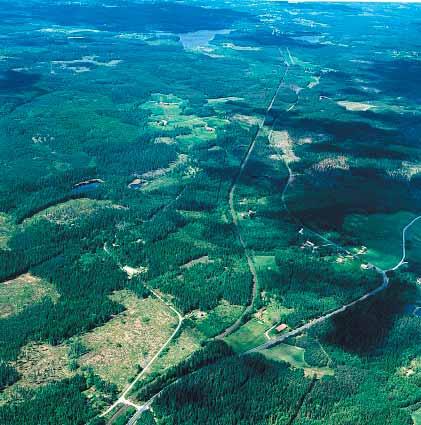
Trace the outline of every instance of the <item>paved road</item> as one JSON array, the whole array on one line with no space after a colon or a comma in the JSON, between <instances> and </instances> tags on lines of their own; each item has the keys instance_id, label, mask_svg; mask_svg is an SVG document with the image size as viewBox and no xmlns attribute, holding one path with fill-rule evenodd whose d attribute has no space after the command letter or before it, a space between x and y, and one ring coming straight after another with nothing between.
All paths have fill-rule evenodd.
<instances>
[{"instance_id":1,"label":"paved road","mask_svg":"<svg viewBox=\"0 0 421 425\"><path fill-rule=\"evenodd\" d=\"M292 337L302 333L307 330L316 325L332 317L345 311L351 307L361 302L383 290L388 287L389 281L385 271L376 267L376 271L382 275L382 284L378 287L370 291L359 298L349 303L344 305L337 309L331 312L311 320L305 324L295 329L278 336L244 353L246 354L259 351L270 348Z\"/></svg>"},{"instance_id":2,"label":"paved road","mask_svg":"<svg viewBox=\"0 0 421 425\"><path fill-rule=\"evenodd\" d=\"M273 347L292 337L302 333L320 323L343 312L361 302L373 296L387 288L389 284L389 279L386 272L397 270L401 265L405 263L406 253L406 232L421 216L418 216L405 226L402 232L402 257L398 264L389 270L385 270L373 265L372 266L382 277L382 282L380 286L372 290L355 300L317 318L311 320L305 324L268 341L244 353L245 354L256 352ZM283 84L290 65L287 64L287 68L267 109L264 119L260 125L252 141L242 162L238 173L229 193L229 202L230 212L234 223L237 229L239 240L245 252L250 271L253 277L253 283L252 300L250 304L244 311L242 316L232 325L216 338L222 338L233 332L241 325L243 317L252 310L257 291L257 275L253 261L246 244L243 239L238 223L238 216L235 208L234 197L236 188L255 146L259 134L264 125L271 110L278 94ZM340 245L331 241L320 234L308 228L292 215L285 200L285 195L294 177L294 175L288 163L286 163L289 175L285 186L282 193L282 200L286 211L310 233L327 243L335 247L339 250L355 257L355 255ZM140 407L136 413L130 420L127 425L134 425L144 411L148 410L154 400L162 391L151 398L147 403ZM290 52L288 51L292 65L293 63Z\"/></svg>"},{"instance_id":3,"label":"paved road","mask_svg":"<svg viewBox=\"0 0 421 425\"><path fill-rule=\"evenodd\" d=\"M127 423L126 425L135 425L140 417L145 411L149 410L154 400L159 396L161 392L159 392L159 393L149 399L146 403L141 406L140 407L137 411L130 419Z\"/></svg>"},{"instance_id":4,"label":"paved road","mask_svg":"<svg viewBox=\"0 0 421 425\"><path fill-rule=\"evenodd\" d=\"M254 148L259 135L266 122L270 112L281 89L288 71L289 66L287 65L284 73L269 104L264 117L248 148L245 156L240 164L240 168L229 192L229 207L233 222L236 227L240 242L244 250L250 272L252 276L253 285L252 290L252 298L250 303L243 312L243 314L229 327L222 333L215 338L221 339L232 333L239 328L242 323L243 317L252 311L257 292L258 280L256 270L250 253L240 231L238 221L238 215L235 209L234 195L238 184L243 174L244 170L247 165ZM175 332L152 360L125 391L120 398L101 415L102 416L107 414L120 403L124 403L126 394L132 389L134 385L142 376L144 372L167 345L171 341L178 331L181 325L183 318L172 306L167 303L153 291L152 292L164 302L176 313L179 318L179 324ZM156 395L144 405L139 407L136 413L126 425L133 425L144 411L148 410Z\"/></svg>"},{"instance_id":5,"label":"paved road","mask_svg":"<svg viewBox=\"0 0 421 425\"><path fill-rule=\"evenodd\" d=\"M279 344L292 337L300 334L332 317L344 312L348 309L386 289L389 284L389 279L386 272L396 270L405 263L406 253L406 232L421 216L418 216L405 226L402 232L402 257L398 264L389 270L384 270L373 265L372 266L382 277L382 282L380 286L372 290L355 300L317 318L311 320L305 324L268 341L242 354L243 355L267 349ZM229 193L229 206L233 221L237 229L239 240L244 249L250 271L253 277L253 287L252 300L250 304L244 311L242 316L232 325L216 338L222 338L233 332L241 325L243 317L252 310L257 291L257 275L253 261L246 244L243 239L238 223L237 213L235 209L234 196L236 188L250 157L256 143L259 134L264 125L268 115L272 108L278 94L283 84L288 68L287 67L283 77L280 82L267 110L265 117L256 133L240 166L240 169ZM139 408L135 415L130 420L127 425L135 425L137 421L143 412L149 409L153 401L161 393L158 393L145 404ZM285 199L285 195L292 181L294 176L288 163L286 163L289 175L285 186L282 193L282 200L286 210L292 215L288 207ZM355 257L356 256L345 248L331 241L320 234L310 229L305 229L312 234L342 251Z\"/></svg>"},{"instance_id":6,"label":"paved road","mask_svg":"<svg viewBox=\"0 0 421 425\"><path fill-rule=\"evenodd\" d=\"M387 271L395 271L405 263L406 255L406 232L414 223L420 219L421 219L421 216L417 216L419 217L414 218L410 223L406 225L402 231L402 257L398 264L392 268Z\"/></svg>"},{"instance_id":7,"label":"paved road","mask_svg":"<svg viewBox=\"0 0 421 425\"><path fill-rule=\"evenodd\" d=\"M388 287L389 281L386 273L390 271L395 271L405 263L406 253L406 232L411 226L421 218L421 216L418 216L406 225L402 231L402 258L392 269L384 270L374 265L370 265L382 276L382 284L378 287L370 291L359 298L331 312L314 319L303 325L295 329L285 333L262 344L244 353L245 354L260 351L269 348L303 332L320 323L334 316L343 312L353 306L382 291ZM288 179L282 193L282 201L286 210L291 216L295 220L310 233L335 247L339 250L355 257L356 256L345 248L331 241L320 234L308 228L299 220L293 215L286 202L285 196L294 176L292 170L287 162L285 162L288 172Z\"/></svg>"}]
</instances>

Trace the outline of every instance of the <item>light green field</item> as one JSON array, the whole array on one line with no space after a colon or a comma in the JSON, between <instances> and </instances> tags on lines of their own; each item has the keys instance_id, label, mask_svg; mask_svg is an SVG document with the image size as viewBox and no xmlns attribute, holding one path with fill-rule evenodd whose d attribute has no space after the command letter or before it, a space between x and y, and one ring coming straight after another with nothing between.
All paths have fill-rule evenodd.
<instances>
[{"instance_id":1,"label":"light green field","mask_svg":"<svg viewBox=\"0 0 421 425\"><path fill-rule=\"evenodd\" d=\"M391 268L397 264L401 258L402 254L402 229L417 216L411 213L403 211L395 214L381 214L361 215L355 214L347 216L344 223L344 230L359 237L363 243L368 249L367 253L361 256L362 260L372 263L382 268L387 269ZM409 228L406 234L407 240L407 253L408 259L419 262L421 258L420 254L416 255L416 251L421 252L421 224L417 222Z\"/></svg>"},{"instance_id":2,"label":"light green field","mask_svg":"<svg viewBox=\"0 0 421 425\"><path fill-rule=\"evenodd\" d=\"M59 295L50 283L49 285L48 283L39 278L28 273L20 276L12 280L0 283L0 318L19 313L21 311L26 307L40 300L45 297L48 297L55 301Z\"/></svg>"},{"instance_id":3,"label":"light green field","mask_svg":"<svg viewBox=\"0 0 421 425\"><path fill-rule=\"evenodd\" d=\"M294 310L281 305L280 303L273 299L271 299L266 306L255 313L255 317L261 322L263 322L266 331L278 324L286 322L288 315L292 313ZM268 334L274 336L279 333L273 328Z\"/></svg>"},{"instance_id":4,"label":"light green field","mask_svg":"<svg viewBox=\"0 0 421 425\"><path fill-rule=\"evenodd\" d=\"M304 360L305 349L295 346L287 344L280 344L270 349L261 352L268 358L272 360L279 361L283 361L290 364L293 368L303 369L306 376L311 376L315 375L319 377L327 375L333 375L334 371L327 367L312 367Z\"/></svg>"},{"instance_id":5,"label":"light green field","mask_svg":"<svg viewBox=\"0 0 421 425\"><path fill-rule=\"evenodd\" d=\"M255 347L265 342L266 340L264 333L266 329L266 325L262 322L255 318L254 318L242 326L237 331L230 335L226 338L226 342L237 352L243 352Z\"/></svg>"},{"instance_id":6,"label":"light green field","mask_svg":"<svg viewBox=\"0 0 421 425\"><path fill-rule=\"evenodd\" d=\"M148 373L154 373L152 372L160 373L167 368L176 365L192 354L192 353L200 348L200 343L204 338L202 334L195 329L187 327L181 331L179 335L172 341L153 364Z\"/></svg>"},{"instance_id":7,"label":"light green field","mask_svg":"<svg viewBox=\"0 0 421 425\"><path fill-rule=\"evenodd\" d=\"M421 409L416 410L411 416L414 423L414 425L421 425Z\"/></svg>"},{"instance_id":8,"label":"light green field","mask_svg":"<svg viewBox=\"0 0 421 425\"><path fill-rule=\"evenodd\" d=\"M184 114L184 108L188 105L183 100L173 95L153 94L151 100L142 105L142 108L150 112L149 127L165 132L169 132L181 127L190 129L190 134L176 136L177 142L188 144L199 143L216 139L216 130L229 124L229 121L216 117L200 117L193 115L188 115Z\"/></svg>"},{"instance_id":9,"label":"light green field","mask_svg":"<svg viewBox=\"0 0 421 425\"><path fill-rule=\"evenodd\" d=\"M49 207L42 211L25 220L24 224L32 224L40 220L46 220L53 223L64 225L73 225L78 221L94 214L100 210L107 208L113 208L115 209L122 208L117 205L114 205L109 201L86 199L74 199Z\"/></svg>"},{"instance_id":10,"label":"light green field","mask_svg":"<svg viewBox=\"0 0 421 425\"><path fill-rule=\"evenodd\" d=\"M299 347L286 344L280 344L270 349L262 352L267 358L274 360L281 360L286 362L297 368L304 368L309 366L305 361L304 358L305 349Z\"/></svg>"},{"instance_id":11,"label":"light green field","mask_svg":"<svg viewBox=\"0 0 421 425\"><path fill-rule=\"evenodd\" d=\"M212 337L220 333L227 328L236 321L241 314L244 308L243 306L232 305L223 300L215 309L214 308L211 312L207 313L205 317L196 319L195 322L197 327L202 333L208 337Z\"/></svg>"},{"instance_id":12,"label":"light green field","mask_svg":"<svg viewBox=\"0 0 421 425\"><path fill-rule=\"evenodd\" d=\"M116 384L121 390L129 379L136 374L136 365L145 366L171 335L177 324L177 320L173 312L161 301L153 297L140 299L129 291L123 290L114 293L111 298L125 306L126 310L119 314L103 325L96 328L81 337L83 344L89 349L88 353L82 356L79 360L80 366L91 366L100 377Z\"/></svg>"},{"instance_id":13,"label":"light green field","mask_svg":"<svg viewBox=\"0 0 421 425\"><path fill-rule=\"evenodd\" d=\"M277 267L274 255L257 255L253 257L254 262L257 270L266 270L271 269L276 271Z\"/></svg>"}]
</instances>

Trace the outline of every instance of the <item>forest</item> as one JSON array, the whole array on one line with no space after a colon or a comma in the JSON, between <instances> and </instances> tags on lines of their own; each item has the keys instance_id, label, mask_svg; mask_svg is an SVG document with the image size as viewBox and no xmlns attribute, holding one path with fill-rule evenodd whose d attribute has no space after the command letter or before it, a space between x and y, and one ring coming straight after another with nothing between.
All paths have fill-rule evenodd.
<instances>
[{"instance_id":1,"label":"forest","mask_svg":"<svg viewBox=\"0 0 421 425\"><path fill-rule=\"evenodd\" d=\"M418 218L420 203L419 101L418 6L377 5L379 14L368 5L308 4L219 0L170 2L90 1L67 4L37 0L19 1L11 5L0 1L0 169L0 424L124 425L142 404L149 401L152 407L138 419L138 424L420 425L421 404L420 316L421 228ZM256 354L247 351L307 324L302 332ZM321 322L314 321L374 291L371 296ZM134 406L124 405L119 398L130 383L135 383L126 397ZM101 416L117 400L117 407Z\"/></svg>"}]
</instances>

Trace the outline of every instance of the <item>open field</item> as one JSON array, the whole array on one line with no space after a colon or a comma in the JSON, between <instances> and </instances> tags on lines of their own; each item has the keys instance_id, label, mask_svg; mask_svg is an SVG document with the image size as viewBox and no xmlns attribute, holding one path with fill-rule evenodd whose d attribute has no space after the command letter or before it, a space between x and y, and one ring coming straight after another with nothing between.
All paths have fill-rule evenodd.
<instances>
[{"instance_id":1,"label":"open field","mask_svg":"<svg viewBox=\"0 0 421 425\"><path fill-rule=\"evenodd\" d=\"M225 339L228 344L232 346L235 351L240 353L248 350L266 341L264 334L266 327L262 322L255 318L253 318L245 324L240 327L237 331L230 335Z\"/></svg>"},{"instance_id":2,"label":"open field","mask_svg":"<svg viewBox=\"0 0 421 425\"><path fill-rule=\"evenodd\" d=\"M118 409L150 399L152 409L140 419L146 424L197 425L243 424L346 425L409 424L419 417L419 373L421 247L421 199L421 67L419 45L421 7L417 4L313 3L234 0L71 2L24 0L0 8L0 393L0 421L1 425L78 424L103 425ZM238 355L283 334L289 338L268 351ZM134 411L122 408L113 425L127 424ZM402 247L402 230L413 221L406 233L406 243Z\"/></svg>"},{"instance_id":3,"label":"open field","mask_svg":"<svg viewBox=\"0 0 421 425\"><path fill-rule=\"evenodd\" d=\"M178 336L164 351L151 368L150 373L155 373L160 374L166 369L179 363L201 347L200 342L203 341L203 337L196 329L186 328L181 330Z\"/></svg>"},{"instance_id":4,"label":"open field","mask_svg":"<svg viewBox=\"0 0 421 425\"><path fill-rule=\"evenodd\" d=\"M39 344L31 343L23 347L16 361L11 364L19 374L19 380L0 393L0 404L9 403L23 391L33 389L71 377L75 374L69 369L68 346L66 345L53 346L46 344Z\"/></svg>"},{"instance_id":5,"label":"open field","mask_svg":"<svg viewBox=\"0 0 421 425\"><path fill-rule=\"evenodd\" d=\"M177 322L172 312L160 301L152 297L140 299L128 291L121 291L111 295L114 300L124 305L126 310L112 319L104 325L83 336L81 340L89 351L79 359L80 366L91 366L98 375L108 381L116 384L121 389L126 385L129 379L135 376L137 364L141 367L145 366L149 360L158 350L170 336Z\"/></svg>"},{"instance_id":6,"label":"open field","mask_svg":"<svg viewBox=\"0 0 421 425\"><path fill-rule=\"evenodd\" d=\"M274 255L256 255L253 257L256 267L257 271L264 270L276 270L277 268L275 257Z\"/></svg>"},{"instance_id":7,"label":"open field","mask_svg":"<svg viewBox=\"0 0 421 425\"><path fill-rule=\"evenodd\" d=\"M286 362L295 368L303 369L305 376L311 377L315 375L319 378L328 375L333 375L335 371L327 367L312 367L305 362L304 355L305 349L291 345L282 343L268 350L264 351L264 355L268 358L273 360Z\"/></svg>"},{"instance_id":8,"label":"open field","mask_svg":"<svg viewBox=\"0 0 421 425\"><path fill-rule=\"evenodd\" d=\"M68 348L66 345L54 346L43 344L30 344L23 348L19 357L16 363L16 368L22 377L18 385L31 386L45 384L52 381L59 380L72 375L68 367Z\"/></svg>"},{"instance_id":9,"label":"open field","mask_svg":"<svg viewBox=\"0 0 421 425\"><path fill-rule=\"evenodd\" d=\"M100 201L88 199L80 199L76 200L71 200L48 208L43 211L36 214L29 219L25 220L24 224L33 224L38 220L45 220L60 225L73 226L87 217L92 216L99 211L104 209L111 208L119 209L122 206L114 205L108 201Z\"/></svg>"},{"instance_id":10,"label":"open field","mask_svg":"<svg viewBox=\"0 0 421 425\"><path fill-rule=\"evenodd\" d=\"M45 297L56 301L59 295L52 285L39 278L28 273L26 273L14 279L0 283L0 317L6 317L20 312L26 307L31 305L39 301Z\"/></svg>"},{"instance_id":11,"label":"open field","mask_svg":"<svg viewBox=\"0 0 421 425\"><path fill-rule=\"evenodd\" d=\"M402 229L418 215L403 211L393 214L352 215L346 218L344 225L344 230L357 235L368 249L366 253L360 257L364 261L370 262L385 269L391 268L397 264L401 258L402 254ZM419 254L421 247L421 226L416 223L407 232L407 238L408 260L420 264L421 258Z\"/></svg>"}]
</instances>

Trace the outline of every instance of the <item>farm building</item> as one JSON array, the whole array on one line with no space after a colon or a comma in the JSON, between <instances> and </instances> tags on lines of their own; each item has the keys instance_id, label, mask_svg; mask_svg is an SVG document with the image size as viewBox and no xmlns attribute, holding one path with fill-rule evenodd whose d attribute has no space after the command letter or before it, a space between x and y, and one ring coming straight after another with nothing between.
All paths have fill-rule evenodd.
<instances>
[{"instance_id":1,"label":"farm building","mask_svg":"<svg viewBox=\"0 0 421 425\"><path fill-rule=\"evenodd\" d=\"M275 328L278 333L283 331L284 330L288 327L286 324L281 324L279 325Z\"/></svg>"}]
</instances>

